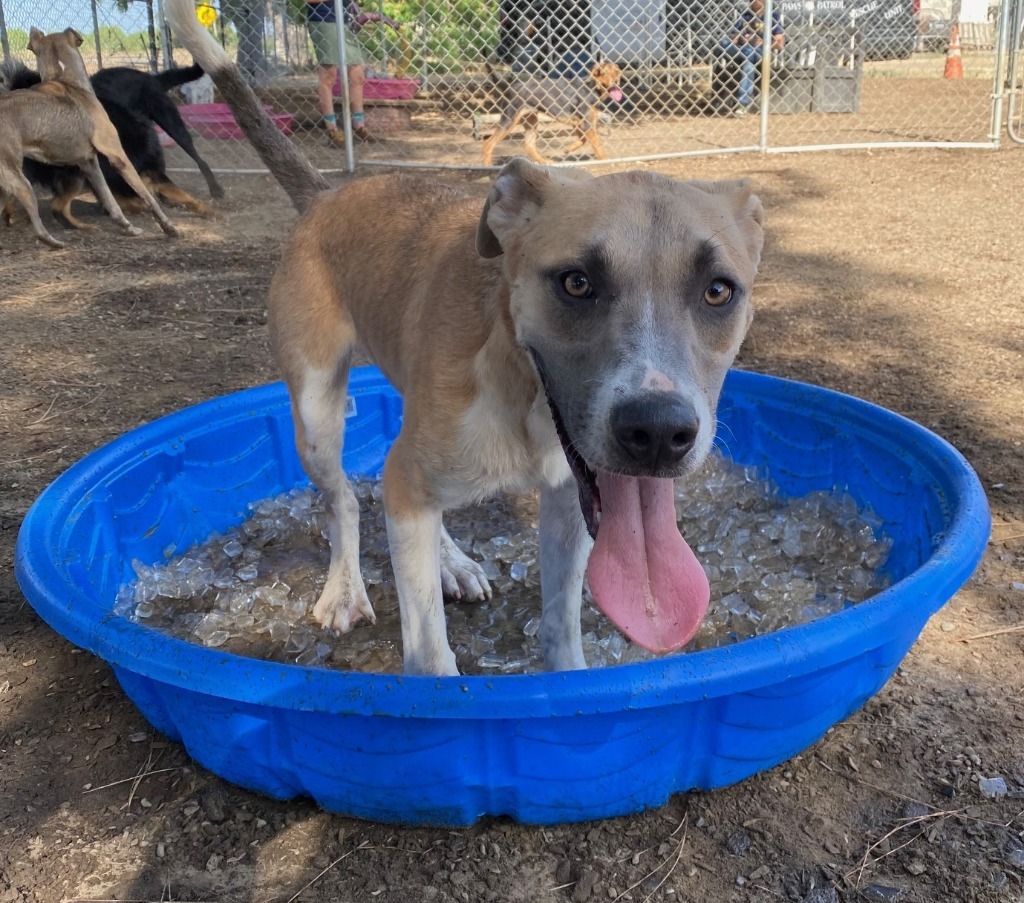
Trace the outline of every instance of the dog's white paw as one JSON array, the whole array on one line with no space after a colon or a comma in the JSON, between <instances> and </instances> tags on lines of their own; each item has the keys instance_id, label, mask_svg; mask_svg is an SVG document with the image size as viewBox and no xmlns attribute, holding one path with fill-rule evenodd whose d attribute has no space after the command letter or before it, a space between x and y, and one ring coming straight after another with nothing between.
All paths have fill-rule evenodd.
<instances>
[{"instance_id":1,"label":"dog's white paw","mask_svg":"<svg viewBox=\"0 0 1024 903\"><path fill-rule=\"evenodd\" d=\"M462 601L483 601L491 597L492 591L483 569L477 562L470 558L447 536L443 534L441 544L441 575L442 589L445 596Z\"/></svg>"},{"instance_id":2,"label":"dog's white paw","mask_svg":"<svg viewBox=\"0 0 1024 903\"><path fill-rule=\"evenodd\" d=\"M328 582L313 609L313 617L323 627L343 634L351 630L355 625L364 620L371 624L376 623L376 616L369 601L362 581L357 577Z\"/></svg>"},{"instance_id":3,"label":"dog's white paw","mask_svg":"<svg viewBox=\"0 0 1024 903\"><path fill-rule=\"evenodd\" d=\"M403 665L404 673L408 674L434 676L459 676L454 653L446 646L442 648L437 647L422 649L403 648Z\"/></svg>"}]
</instances>

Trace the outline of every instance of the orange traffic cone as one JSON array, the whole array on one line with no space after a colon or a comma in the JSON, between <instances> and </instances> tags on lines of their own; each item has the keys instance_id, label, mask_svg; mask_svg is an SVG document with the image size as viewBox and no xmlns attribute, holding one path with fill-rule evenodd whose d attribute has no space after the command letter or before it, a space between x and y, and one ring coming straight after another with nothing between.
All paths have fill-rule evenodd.
<instances>
[{"instance_id":1,"label":"orange traffic cone","mask_svg":"<svg viewBox=\"0 0 1024 903\"><path fill-rule=\"evenodd\" d=\"M954 23L951 27L950 43L948 48L944 71L944 78L949 79L962 79L964 76L959 30L958 24Z\"/></svg>"}]
</instances>

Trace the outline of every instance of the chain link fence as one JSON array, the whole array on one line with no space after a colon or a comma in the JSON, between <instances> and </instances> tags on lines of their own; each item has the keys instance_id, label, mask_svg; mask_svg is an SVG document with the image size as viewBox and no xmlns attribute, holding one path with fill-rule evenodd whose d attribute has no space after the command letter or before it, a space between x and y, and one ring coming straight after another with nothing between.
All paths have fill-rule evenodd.
<instances>
[{"instance_id":1,"label":"chain link fence","mask_svg":"<svg viewBox=\"0 0 1024 903\"><path fill-rule=\"evenodd\" d=\"M1003 114L1009 115L1011 136L1021 132L1021 0L993 6L982 0L365 0L366 7L349 6L349 18L364 64L365 127L383 141L354 147L357 164L482 167L524 152L548 161L637 160L705 153L889 145L991 146L998 142ZM306 0L205 0L196 12L239 64L281 127L325 171L345 168L346 153L328 144L317 93L318 67L306 23ZM0 31L4 55L34 64L26 49L28 28L77 28L86 39L82 49L89 70L121 64L154 71L192 62L185 50L172 47L158 0L56 0L40 11L28 0L0 0ZM202 155L217 171L263 171L258 159L208 85L199 82L184 86L181 109ZM171 169L193 167L177 147L166 147ZM954 21L959 23L959 53L949 52ZM334 104L341 120L341 85L336 84Z\"/></svg>"}]
</instances>

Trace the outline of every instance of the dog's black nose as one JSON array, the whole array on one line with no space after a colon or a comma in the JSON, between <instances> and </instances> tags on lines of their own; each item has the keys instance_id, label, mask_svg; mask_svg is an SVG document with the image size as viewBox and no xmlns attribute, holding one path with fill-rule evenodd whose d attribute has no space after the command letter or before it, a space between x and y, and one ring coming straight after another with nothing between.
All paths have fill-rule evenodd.
<instances>
[{"instance_id":1,"label":"dog's black nose","mask_svg":"<svg viewBox=\"0 0 1024 903\"><path fill-rule=\"evenodd\" d=\"M651 472L676 465L692 447L696 439L699 426L698 417L693 405L675 393L652 392L621 403L613 410L611 418L612 432L621 448L636 462Z\"/></svg>"}]
</instances>

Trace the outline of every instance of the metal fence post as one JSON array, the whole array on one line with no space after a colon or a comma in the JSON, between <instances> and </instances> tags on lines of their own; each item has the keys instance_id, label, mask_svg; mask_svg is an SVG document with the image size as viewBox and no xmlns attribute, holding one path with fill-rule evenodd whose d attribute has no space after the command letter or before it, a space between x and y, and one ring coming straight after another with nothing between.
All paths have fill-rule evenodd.
<instances>
[{"instance_id":1,"label":"metal fence post","mask_svg":"<svg viewBox=\"0 0 1024 903\"><path fill-rule=\"evenodd\" d=\"M759 134L758 144L760 152L766 152L768 148L768 117L770 105L770 90L771 72L774 4L774 0L764 0L763 17L761 72Z\"/></svg>"},{"instance_id":2,"label":"metal fence post","mask_svg":"<svg viewBox=\"0 0 1024 903\"><path fill-rule=\"evenodd\" d=\"M338 74L342 90L342 119L345 142L345 167L347 172L355 172L355 167L352 127L350 109L350 94L345 36L346 24L344 20L346 0L334 0L339 56Z\"/></svg>"},{"instance_id":3,"label":"metal fence post","mask_svg":"<svg viewBox=\"0 0 1024 903\"><path fill-rule=\"evenodd\" d=\"M94 31L93 35L97 58L97 64L98 68L103 68L102 53L100 37L100 30L96 0L90 0L91 13Z\"/></svg>"},{"instance_id":4,"label":"metal fence post","mask_svg":"<svg viewBox=\"0 0 1024 903\"><path fill-rule=\"evenodd\" d=\"M991 120L989 137L996 144L1001 143L1003 99L1006 92L1006 63L1010 41L1010 8L1013 0L1000 0L996 30L996 60L993 77Z\"/></svg>"}]
</instances>

